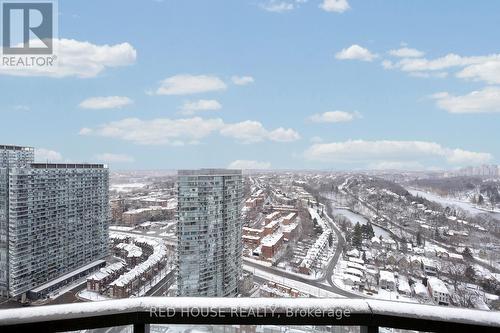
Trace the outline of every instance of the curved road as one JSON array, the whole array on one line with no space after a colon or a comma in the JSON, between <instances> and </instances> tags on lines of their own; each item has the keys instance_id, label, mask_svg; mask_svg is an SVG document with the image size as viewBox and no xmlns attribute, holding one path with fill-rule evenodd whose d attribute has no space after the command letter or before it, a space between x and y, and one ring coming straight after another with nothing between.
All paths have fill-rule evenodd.
<instances>
[{"instance_id":1,"label":"curved road","mask_svg":"<svg viewBox=\"0 0 500 333\"><path fill-rule=\"evenodd\" d=\"M251 261L243 259L244 263L249 266L259 269L271 274L304 283L315 287L321 289L346 297L351 298L362 298L360 295L354 294L347 291L343 289L339 288L334 285L329 286L321 283L316 280L307 279L291 273L283 271L273 267L264 266Z\"/></svg>"}]
</instances>

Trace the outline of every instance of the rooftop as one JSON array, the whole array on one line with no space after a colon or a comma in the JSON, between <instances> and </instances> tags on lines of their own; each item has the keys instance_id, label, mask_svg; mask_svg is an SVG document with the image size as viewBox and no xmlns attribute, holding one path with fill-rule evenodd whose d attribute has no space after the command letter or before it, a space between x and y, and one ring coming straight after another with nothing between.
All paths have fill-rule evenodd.
<instances>
[{"instance_id":1,"label":"rooftop","mask_svg":"<svg viewBox=\"0 0 500 333\"><path fill-rule=\"evenodd\" d=\"M210 175L210 176L217 175L241 175L242 171L241 170L233 169L194 169L190 170L178 170L178 175L187 175L187 176L191 175L195 176Z\"/></svg>"},{"instance_id":2,"label":"rooftop","mask_svg":"<svg viewBox=\"0 0 500 333\"><path fill-rule=\"evenodd\" d=\"M11 145L0 145L0 149L5 150L34 150L34 148L32 147L23 146Z\"/></svg>"},{"instance_id":3,"label":"rooftop","mask_svg":"<svg viewBox=\"0 0 500 333\"><path fill-rule=\"evenodd\" d=\"M29 165L33 168L40 169L90 169L94 168L101 169L107 168L107 166L103 164L89 164L85 163L75 164L71 164L51 163L32 163Z\"/></svg>"}]
</instances>

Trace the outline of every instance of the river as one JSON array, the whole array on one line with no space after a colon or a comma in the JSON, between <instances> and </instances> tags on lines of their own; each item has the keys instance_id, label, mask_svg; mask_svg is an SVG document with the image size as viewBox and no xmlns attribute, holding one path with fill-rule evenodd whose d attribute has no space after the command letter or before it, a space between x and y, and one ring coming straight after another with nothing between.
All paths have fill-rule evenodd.
<instances>
[{"instance_id":1,"label":"river","mask_svg":"<svg viewBox=\"0 0 500 333\"><path fill-rule=\"evenodd\" d=\"M358 222L363 225L367 224L368 220L363 216L359 214L353 212L347 209L341 208L336 208L332 207L332 210L335 215L341 215L345 217L350 220L353 225L357 223ZM376 237L382 236L384 238L390 238L390 234L388 232L381 228L377 226L372 224L373 229Z\"/></svg>"}]
</instances>

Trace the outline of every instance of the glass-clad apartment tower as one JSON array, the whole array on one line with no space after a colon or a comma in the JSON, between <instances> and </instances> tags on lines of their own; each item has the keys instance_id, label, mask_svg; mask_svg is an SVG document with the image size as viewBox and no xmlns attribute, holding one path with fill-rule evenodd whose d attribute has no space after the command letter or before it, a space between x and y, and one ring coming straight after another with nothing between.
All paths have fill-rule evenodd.
<instances>
[{"instance_id":1,"label":"glass-clad apartment tower","mask_svg":"<svg viewBox=\"0 0 500 333\"><path fill-rule=\"evenodd\" d=\"M71 272L93 268L92 264L107 256L109 219L108 169L103 164L59 164L33 163L34 153L33 148L0 145L0 296L18 297L36 291L43 294L45 287L48 291L52 287L51 282L60 283L61 277L67 278L71 277Z\"/></svg>"},{"instance_id":2,"label":"glass-clad apartment tower","mask_svg":"<svg viewBox=\"0 0 500 333\"><path fill-rule=\"evenodd\" d=\"M242 177L241 170L212 169L203 169L199 170L178 170L178 227L177 232L178 242L177 259L178 273L177 278L178 296L231 297L237 295L242 271L242 243L241 239L242 225L241 217L242 183Z\"/></svg>"},{"instance_id":3,"label":"glass-clad apartment tower","mask_svg":"<svg viewBox=\"0 0 500 333\"><path fill-rule=\"evenodd\" d=\"M0 145L0 297L8 295L8 271L9 229L8 225L9 209L9 169L15 169L26 168L32 163L34 163L34 149L30 147L12 146Z\"/></svg>"}]
</instances>

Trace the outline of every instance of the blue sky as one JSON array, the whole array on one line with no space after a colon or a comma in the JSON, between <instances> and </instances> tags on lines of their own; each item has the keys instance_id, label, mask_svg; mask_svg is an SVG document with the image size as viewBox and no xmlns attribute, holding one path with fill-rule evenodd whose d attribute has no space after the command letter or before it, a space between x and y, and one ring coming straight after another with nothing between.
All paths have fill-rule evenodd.
<instances>
[{"instance_id":1,"label":"blue sky","mask_svg":"<svg viewBox=\"0 0 500 333\"><path fill-rule=\"evenodd\" d=\"M0 68L0 143L36 146L39 160L105 162L115 169L166 169L212 167L299 169L361 169L365 168L452 169L460 166L500 162L500 45L498 41L500 2L483 0L480 5L469 1L425 1L288 0L280 1L258 0L219 1L87 0L83 1L59 1L58 67L39 70Z\"/></svg>"}]
</instances>

